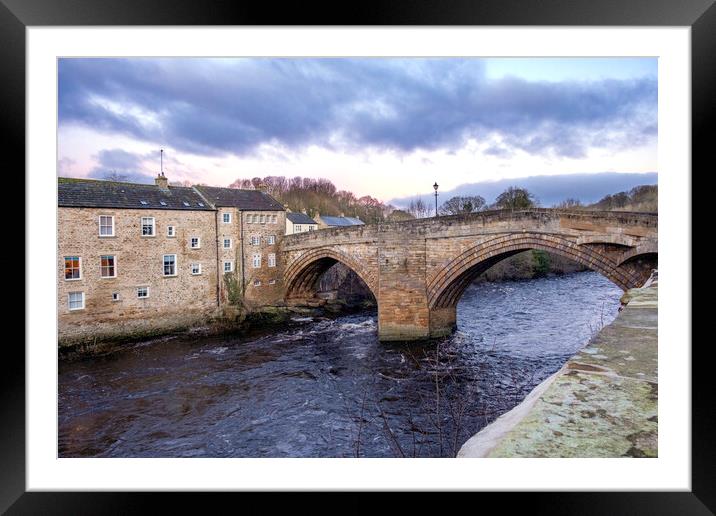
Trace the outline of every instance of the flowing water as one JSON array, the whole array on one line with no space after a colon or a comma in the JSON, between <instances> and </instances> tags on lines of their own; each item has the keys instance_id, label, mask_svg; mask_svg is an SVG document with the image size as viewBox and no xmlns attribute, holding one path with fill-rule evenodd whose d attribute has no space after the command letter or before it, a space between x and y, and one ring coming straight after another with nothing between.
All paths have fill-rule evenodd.
<instances>
[{"instance_id":1,"label":"flowing water","mask_svg":"<svg viewBox=\"0 0 716 516\"><path fill-rule=\"evenodd\" d=\"M586 272L532 281L471 284L458 305L458 332L440 342L396 346L378 343L376 314L349 315L333 319L297 318L293 326L260 338L218 337L176 337L139 345L101 357L59 363L59 453L61 457L423 457L452 456L471 435L520 402L533 387L557 370L602 326L617 315L621 291L598 273Z\"/></svg>"}]
</instances>

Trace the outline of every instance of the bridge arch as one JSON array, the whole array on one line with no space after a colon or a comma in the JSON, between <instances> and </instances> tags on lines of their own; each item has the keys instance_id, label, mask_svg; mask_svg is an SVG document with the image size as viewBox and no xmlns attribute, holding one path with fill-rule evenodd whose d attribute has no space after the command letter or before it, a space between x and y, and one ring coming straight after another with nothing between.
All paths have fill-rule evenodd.
<instances>
[{"instance_id":1,"label":"bridge arch","mask_svg":"<svg viewBox=\"0 0 716 516\"><path fill-rule=\"evenodd\" d=\"M450 309L454 310L463 293L473 280L492 266L512 255L528 250L536 249L559 255L582 264L591 269L600 273L624 290L639 285L639 279L633 272L620 268L615 260L593 248L577 244L566 238L553 234L524 232L498 236L476 244L449 261L442 270L427 282L428 305L431 310Z\"/></svg>"},{"instance_id":2,"label":"bridge arch","mask_svg":"<svg viewBox=\"0 0 716 516\"><path fill-rule=\"evenodd\" d=\"M324 247L310 250L300 255L288 264L284 272L285 295L286 300L311 298L315 295L318 283L322 275L336 263L341 263L353 271L366 285L377 302L377 281L373 273L352 257L334 248Z\"/></svg>"}]
</instances>

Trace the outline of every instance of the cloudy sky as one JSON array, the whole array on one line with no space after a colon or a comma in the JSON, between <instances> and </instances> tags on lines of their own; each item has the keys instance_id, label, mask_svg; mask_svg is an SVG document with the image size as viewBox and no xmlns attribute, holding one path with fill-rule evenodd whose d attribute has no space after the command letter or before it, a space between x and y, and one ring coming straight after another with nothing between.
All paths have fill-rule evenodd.
<instances>
[{"instance_id":1,"label":"cloudy sky","mask_svg":"<svg viewBox=\"0 0 716 516\"><path fill-rule=\"evenodd\" d=\"M150 182L159 170L159 148L165 149L164 170L171 181L189 181L224 186L239 178L270 175L326 177L339 187L386 201L432 191L431 186L437 180L443 193L462 185L526 177L585 174L585 178L604 172L634 175L657 171L657 60L649 58L522 59L414 58L322 59L133 58L129 59L63 59L59 61L58 175L101 178L113 170L135 181Z\"/></svg>"}]
</instances>

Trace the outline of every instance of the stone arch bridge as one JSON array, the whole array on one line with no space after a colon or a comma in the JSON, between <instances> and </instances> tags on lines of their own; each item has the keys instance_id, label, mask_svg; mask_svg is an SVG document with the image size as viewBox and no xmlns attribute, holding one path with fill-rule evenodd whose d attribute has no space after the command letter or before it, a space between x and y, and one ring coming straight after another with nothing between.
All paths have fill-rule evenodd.
<instances>
[{"instance_id":1,"label":"stone arch bridge","mask_svg":"<svg viewBox=\"0 0 716 516\"><path fill-rule=\"evenodd\" d=\"M288 304L297 305L309 303L315 296L319 279L324 272L338 261L348 266L367 284L378 304L378 332L381 341L415 340L445 336L456 328L456 306L464 291L475 278L499 261L525 250L539 249L571 259L601 273L624 290L642 285L657 265L657 215L644 213L580 211L571 212L555 209L530 209L522 211L502 210L390 223L321 230L284 237L281 250L283 254L285 299Z\"/></svg>"}]
</instances>

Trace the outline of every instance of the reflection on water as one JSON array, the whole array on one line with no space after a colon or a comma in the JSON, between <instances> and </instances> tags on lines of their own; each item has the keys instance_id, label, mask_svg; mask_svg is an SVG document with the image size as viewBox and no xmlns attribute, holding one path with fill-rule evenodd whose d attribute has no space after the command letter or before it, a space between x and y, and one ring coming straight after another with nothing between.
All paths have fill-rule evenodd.
<instances>
[{"instance_id":1,"label":"reflection on water","mask_svg":"<svg viewBox=\"0 0 716 516\"><path fill-rule=\"evenodd\" d=\"M174 338L143 345L104 357L59 364L59 450L62 457L349 457L452 456L471 435L522 400L533 387L559 368L601 325L610 322L617 313L621 291L598 274L589 272L559 277L517 282L474 284L466 291L458 307L458 332L439 343L392 346L378 343L375 314L368 314L301 322L283 332L248 341L233 337Z\"/></svg>"}]
</instances>

